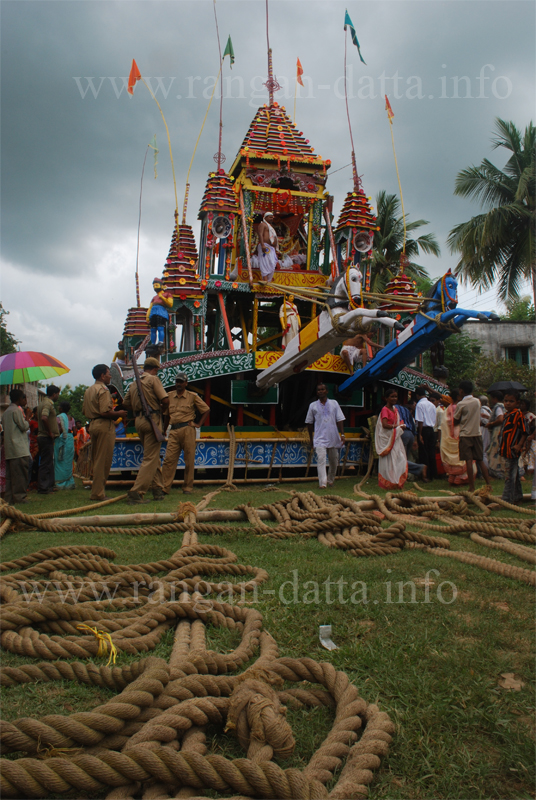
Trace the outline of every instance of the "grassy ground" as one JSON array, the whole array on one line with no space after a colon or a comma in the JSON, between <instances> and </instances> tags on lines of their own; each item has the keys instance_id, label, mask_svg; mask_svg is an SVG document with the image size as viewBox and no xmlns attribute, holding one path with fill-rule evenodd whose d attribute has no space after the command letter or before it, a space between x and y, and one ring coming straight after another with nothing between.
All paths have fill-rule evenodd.
<instances>
[{"instance_id":1,"label":"grassy ground","mask_svg":"<svg viewBox=\"0 0 536 800\"><path fill-rule=\"evenodd\" d=\"M326 660L349 675L367 701L377 703L394 720L397 730L389 755L376 775L369 794L374 798L528 798L534 796L534 590L523 584L453 560L410 549L394 556L356 559L338 550L329 550L315 540L269 541L239 531L230 523L226 535L217 537L217 543L236 552L240 563L266 568L271 579L259 589L257 603L267 629L279 643L281 655ZM177 534L148 537L130 537L100 533L92 535L22 532L4 538L0 557L5 561L54 544L90 544L112 547L119 563L142 563L171 555L181 544ZM4 719L88 710L112 696L107 690L60 683L3 689L2 710ZM304 766L332 724L329 711L306 711L288 711L298 743L294 757L283 766ZM293 488L319 491L315 484L294 485L271 491L246 488L234 493L220 492L209 508L230 508L247 501L257 506L286 497ZM20 507L30 513L84 505L89 492L80 489L43 497L31 496L31 503ZM450 536L452 549L465 549L518 566L529 566L509 555L478 546L465 537ZM238 634L211 628L208 645L223 652L235 648ZM215 750L233 758L243 756L236 742L211 730ZM327 652L318 642L318 626L331 623L338 650ZM184 497L177 491L164 501L139 507L138 511L171 511ZM500 688L502 673L513 673L523 684L519 691ZM346 479L336 482L335 493L351 497L355 480ZM168 658L172 642L172 630L161 641L154 654ZM121 502L94 513L123 513L133 510ZM23 664L26 659L2 652L3 665ZM426 494L436 495L447 483L439 480L426 487ZM426 599L424 578L433 569L429 594ZM372 478L365 490L381 494ZM198 489L190 499L198 503L204 493ZM501 492L502 483L494 482L494 494ZM401 594L398 584L412 582ZM199 537L202 542L214 541L214 537ZM512 516L514 512L498 512L500 516ZM120 655L121 665L131 659Z\"/></svg>"}]
</instances>

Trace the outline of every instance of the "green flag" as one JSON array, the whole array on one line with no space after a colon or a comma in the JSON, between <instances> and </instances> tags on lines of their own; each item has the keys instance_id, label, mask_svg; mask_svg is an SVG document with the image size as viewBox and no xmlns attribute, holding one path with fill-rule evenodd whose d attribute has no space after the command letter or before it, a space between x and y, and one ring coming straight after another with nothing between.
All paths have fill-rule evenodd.
<instances>
[{"instance_id":1,"label":"green flag","mask_svg":"<svg viewBox=\"0 0 536 800\"><path fill-rule=\"evenodd\" d=\"M359 42L356 33L355 28L352 22L347 10L346 10L345 14L344 29L345 31L349 27L353 44L357 47L360 59L363 64L366 64L361 54Z\"/></svg>"},{"instance_id":2,"label":"green flag","mask_svg":"<svg viewBox=\"0 0 536 800\"><path fill-rule=\"evenodd\" d=\"M234 51L230 35L229 35L227 43L223 54L223 58L229 54L230 60L230 64L231 68L235 61Z\"/></svg>"}]
</instances>

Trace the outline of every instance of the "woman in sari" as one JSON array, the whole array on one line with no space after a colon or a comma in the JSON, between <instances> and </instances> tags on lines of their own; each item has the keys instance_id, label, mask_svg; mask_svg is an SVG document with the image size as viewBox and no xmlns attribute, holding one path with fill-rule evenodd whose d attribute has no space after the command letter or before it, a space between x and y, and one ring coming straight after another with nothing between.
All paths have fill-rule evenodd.
<instances>
[{"instance_id":1,"label":"woman in sari","mask_svg":"<svg viewBox=\"0 0 536 800\"><path fill-rule=\"evenodd\" d=\"M486 426L490 433L489 445L487 450L488 470L491 477L503 479L504 477L502 458L500 454L500 445L499 440L502 423L505 413L505 409L502 402L504 394L500 391L493 391L488 394L491 411L490 419Z\"/></svg>"},{"instance_id":2,"label":"woman in sari","mask_svg":"<svg viewBox=\"0 0 536 800\"><path fill-rule=\"evenodd\" d=\"M403 488L408 475L408 463L405 448L402 442L402 435L405 429L395 405L398 401L398 394L396 390L390 388L384 398L385 402L379 417L375 432L375 446L379 457L378 472L378 482L380 488L391 490Z\"/></svg>"},{"instance_id":3,"label":"woman in sari","mask_svg":"<svg viewBox=\"0 0 536 800\"><path fill-rule=\"evenodd\" d=\"M459 485L469 484L466 468L466 462L460 460L459 451L459 426L454 424L454 416L459 398L459 394L457 390L451 391L452 403L447 407L441 425L440 453L442 462L450 484ZM473 463L474 471L476 475L476 465Z\"/></svg>"},{"instance_id":4,"label":"woman in sari","mask_svg":"<svg viewBox=\"0 0 536 800\"><path fill-rule=\"evenodd\" d=\"M536 456L536 443L533 438L530 442L527 438L522 452L519 458L519 468L522 481L526 480L525 475L532 479L535 468ZM530 411L530 404L528 399L522 398L519 402L519 408L524 417L527 431L530 436L535 429L536 415Z\"/></svg>"},{"instance_id":5,"label":"woman in sari","mask_svg":"<svg viewBox=\"0 0 536 800\"><path fill-rule=\"evenodd\" d=\"M60 489L75 489L75 482L73 476L74 440L73 434L69 432L69 421L67 412L70 410L70 403L65 401L60 403L60 413L57 417L58 426L60 433L55 441L54 454L55 484Z\"/></svg>"}]
</instances>

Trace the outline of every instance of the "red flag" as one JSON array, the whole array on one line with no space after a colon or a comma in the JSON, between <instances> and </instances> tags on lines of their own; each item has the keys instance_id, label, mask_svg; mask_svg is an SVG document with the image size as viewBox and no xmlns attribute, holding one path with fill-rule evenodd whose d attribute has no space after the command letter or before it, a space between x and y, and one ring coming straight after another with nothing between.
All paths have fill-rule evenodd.
<instances>
[{"instance_id":1,"label":"red flag","mask_svg":"<svg viewBox=\"0 0 536 800\"><path fill-rule=\"evenodd\" d=\"M302 76L304 72L300 61L298 57L297 62L297 81L300 85L304 86L301 76Z\"/></svg>"},{"instance_id":2,"label":"red flag","mask_svg":"<svg viewBox=\"0 0 536 800\"><path fill-rule=\"evenodd\" d=\"M385 110L386 110L388 115L388 119L391 120L394 118L394 113L392 109L391 105L387 97L387 95L385 95L385 99L386 103Z\"/></svg>"},{"instance_id":3,"label":"red flag","mask_svg":"<svg viewBox=\"0 0 536 800\"><path fill-rule=\"evenodd\" d=\"M141 80L141 74L136 63L133 58L128 84L127 91L130 95L133 95L134 88L137 81Z\"/></svg>"}]
</instances>

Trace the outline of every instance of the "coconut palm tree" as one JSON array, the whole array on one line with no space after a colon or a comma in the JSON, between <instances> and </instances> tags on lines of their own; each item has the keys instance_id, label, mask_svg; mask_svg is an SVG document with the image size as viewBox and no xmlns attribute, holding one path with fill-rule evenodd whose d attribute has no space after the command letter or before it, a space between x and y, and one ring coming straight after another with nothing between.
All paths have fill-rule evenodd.
<instances>
[{"instance_id":1,"label":"coconut palm tree","mask_svg":"<svg viewBox=\"0 0 536 800\"><path fill-rule=\"evenodd\" d=\"M371 291L376 292L382 292L389 281L397 272L400 265L400 259L403 251L404 233L404 222L401 213L400 202L396 195L391 195L381 190L376 197L377 219L378 230L374 234L371 270ZM410 233L429 223L425 220L419 220L409 223L406 218L406 240L405 253L408 261L404 268L406 274L416 280L429 277L426 269L413 261L421 250L425 253L432 254L436 256L440 256L440 249L434 234L428 233L413 239Z\"/></svg>"},{"instance_id":2,"label":"coconut palm tree","mask_svg":"<svg viewBox=\"0 0 536 800\"><path fill-rule=\"evenodd\" d=\"M485 158L480 165L462 170L456 178L454 195L478 199L487 211L452 229L447 240L451 251L461 253L455 273L475 287L487 289L497 284L498 297L504 301L518 298L524 281L531 281L536 301L536 267L534 247L535 218L535 128L531 121L522 134L512 122L496 119L496 137L492 139L494 149L503 148L512 153L502 171Z\"/></svg>"}]
</instances>

